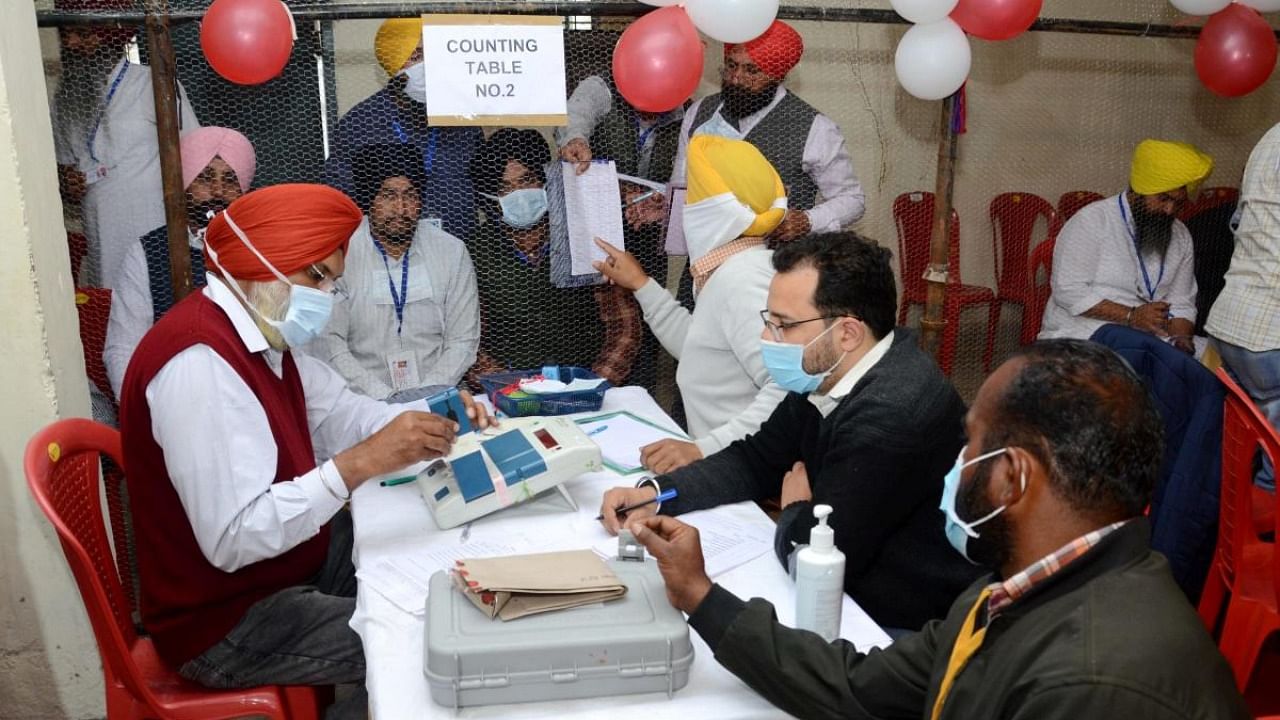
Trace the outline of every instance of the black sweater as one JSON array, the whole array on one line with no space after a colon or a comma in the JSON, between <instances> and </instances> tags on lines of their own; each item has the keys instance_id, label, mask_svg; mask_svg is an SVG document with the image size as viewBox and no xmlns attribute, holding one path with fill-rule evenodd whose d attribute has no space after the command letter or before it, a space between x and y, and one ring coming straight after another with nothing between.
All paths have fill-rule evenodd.
<instances>
[{"instance_id":1,"label":"black sweater","mask_svg":"<svg viewBox=\"0 0 1280 720\"><path fill-rule=\"evenodd\" d=\"M795 502L783 509L775 539L776 552L785 565L794 543L808 543L814 503L830 504L836 545L846 556L845 590L879 625L918 630L926 621L943 616L954 599L980 572L948 545L943 530L943 515L938 509L943 480L963 445L963 402L929 356L919 349L915 333L899 327L889 350L825 419L803 394L789 393L758 431L711 456L658 479L663 488L678 488L678 497L662 505L662 512L672 515L744 500L762 500L779 495L783 477L797 460L805 463L815 502Z\"/></svg>"}]
</instances>

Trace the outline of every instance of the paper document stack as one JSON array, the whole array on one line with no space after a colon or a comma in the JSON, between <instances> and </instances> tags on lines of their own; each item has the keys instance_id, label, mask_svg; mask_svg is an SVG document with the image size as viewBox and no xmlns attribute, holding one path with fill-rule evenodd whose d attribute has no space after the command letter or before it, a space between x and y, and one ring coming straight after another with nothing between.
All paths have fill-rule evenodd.
<instances>
[{"instance_id":1,"label":"paper document stack","mask_svg":"<svg viewBox=\"0 0 1280 720\"><path fill-rule=\"evenodd\" d=\"M603 602L624 597L627 587L601 559L588 549L535 554L458 560L452 575L453 583L474 605L491 618L496 617L506 621L530 615Z\"/></svg>"}]
</instances>

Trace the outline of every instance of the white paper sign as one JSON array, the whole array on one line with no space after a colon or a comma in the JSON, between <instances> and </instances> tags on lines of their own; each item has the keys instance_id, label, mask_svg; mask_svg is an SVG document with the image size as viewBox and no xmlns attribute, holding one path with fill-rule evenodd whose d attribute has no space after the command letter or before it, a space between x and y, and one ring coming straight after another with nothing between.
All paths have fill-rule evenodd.
<instances>
[{"instance_id":1,"label":"white paper sign","mask_svg":"<svg viewBox=\"0 0 1280 720\"><path fill-rule=\"evenodd\" d=\"M500 125L556 126L567 124L563 18L554 17L483 15L423 15L423 44L428 120L431 125Z\"/></svg>"}]
</instances>

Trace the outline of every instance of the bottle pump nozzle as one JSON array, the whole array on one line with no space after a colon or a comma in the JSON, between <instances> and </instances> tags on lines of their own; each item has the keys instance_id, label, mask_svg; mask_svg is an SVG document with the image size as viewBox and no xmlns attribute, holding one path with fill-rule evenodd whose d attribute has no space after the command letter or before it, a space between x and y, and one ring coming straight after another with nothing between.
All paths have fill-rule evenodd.
<instances>
[{"instance_id":1,"label":"bottle pump nozzle","mask_svg":"<svg viewBox=\"0 0 1280 720\"><path fill-rule=\"evenodd\" d=\"M810 547L819 551L830 551L834 546L834 533L827 520L833 509L830 505L820 504L813 507L813 512L818 521L817 525L811 530Z\"/></svg>"}]
</instances>

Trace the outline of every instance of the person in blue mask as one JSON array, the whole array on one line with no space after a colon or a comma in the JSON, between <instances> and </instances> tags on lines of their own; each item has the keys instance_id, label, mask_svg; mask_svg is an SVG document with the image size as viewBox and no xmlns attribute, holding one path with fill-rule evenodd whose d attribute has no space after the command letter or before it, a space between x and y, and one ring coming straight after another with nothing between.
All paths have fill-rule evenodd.
<instances>
[{"instance_id":1,"label":"person in blue mask","mask_svg":"<svg viewBox=\"0 0 1280 720\"><path fill-rule=\"evenodd\" d=\"M1092 718L1163 718L1189 720L1244 720L1253 717L1237 690L1233 675L1191 604L1175 582L1164 557L1149 548L1150 525L1142 512L1150 501L1163 455L1163 428L1153 397L1120 357L1105 347L1084 340L1041 341L1020 351L985 380L966 418L968 442L947 476L943 513L933 512L934 525L946 528L955 550L992 568L957 597L943 618L879 651L856 647L842 638L829 643L814 633L781 626L770 603L757 598L744 602L706 577L697 530L670 517L651 517L628 526L656 559L672 605L685 612L719 663L784 712L808 719L925 718L1034 718L1041 720Z\"/></svg>"},{"instance_id":2,"label":"person in blue mask","mask_svg":"<svg viewBox=\"0 0 1280 720\"><path fill-rule=\"evenodd\" d=\"M774 545L779 559L788 565L797 547L808 543L815 503L831 505L836 546L846 555L845 591L878 623L889 628L915 630L942 614L979 571L949 548L937 510L946 473L963 444L962 419L966 408L910 329L894 327L896 292L889 251L853 233L812 235L774 250L772 262L777 272L770 283L759 343L768 374L789 393L756 432L703 459L630 488L612 489L604 495L601 512L607 529L616 533L622 522L613 510L650 499L658 492L676 488L678 498L661 504L660 513L672 515L744 500L782 499ZM653 513L652 505L628 514L627 521Z\"/></svg>"},{"instance_id":3,"label":"person in blue mask","mask_svg":"<svg viewBox=\"0 0 1280 720\"><path fill-rule=\"evenodd\" d=\"M483 218L467 244L474 264L480 300L481 336L476 362L467 376L474 388L480 375L511 369L523 370L558 364L586 367L616 384L625 383L641 343L643 326L639 308L628 292L611 285L558 288L552 283L551 272L546 165L552 161L548 141L535 129L502 128L491 135L478 149L470 164L470 177Z\"/></svg>"}]
</instances>

